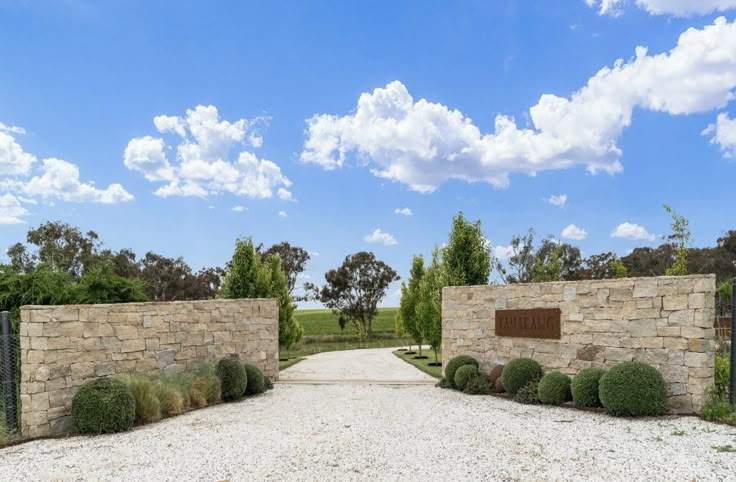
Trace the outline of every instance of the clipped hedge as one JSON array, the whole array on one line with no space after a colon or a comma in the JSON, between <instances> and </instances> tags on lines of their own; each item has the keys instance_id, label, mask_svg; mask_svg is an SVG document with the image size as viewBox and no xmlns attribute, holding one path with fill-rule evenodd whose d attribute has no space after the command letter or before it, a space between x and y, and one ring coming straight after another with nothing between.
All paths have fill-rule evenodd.
<instances>
[{"instance_id":1,"label":"clipped hedge","mask_svg":"<svg viewBox=\"0 0 736 482\"><path fill-rule=\"evenodd\" d=\"M72 416L74 429L80 433L109 433L127 431L133 426L136 414L136 403L129 387L122 381L111 378L99 378L83 384L72 399Z\"/></svg>"},{"instance_id":2,"label":"clipped hedge","mask_svg":"<svg viewBox=\"0 0 736 482\"><path fill-rule=\"evenodd\" d=\"M645 363L639 362L623 362L611 368L600 378L599 387L599 396L602 404L610 414L618 416L657 416L666 414L669 409L666 386L662 376L657 369Z\"/></svg>"},{"instance_id":3,"label":"clipped hedge","mask_svg":"<svg viewBox=\"0 0 736 482\"><path fill-rule=\"evenodd\" d=\"M216 366L216 374L220 380L221 384L221 398L226 401L232 401L241 399L245 392L248 380L246 371L241 362L236 358L224 358L219 360Z\"/></svg>"},{"instance_id":4,"label":"clipped hedge","mask_svg":"<svg viewBox=\"0 0 736 482\"><path fill-rule=\"evenodd\" d=\"M539 380L543 375L543 370L540 364L536 361L530 358L519 358L510 361L503 369L502 374L502 381L505 391L514 396L521 388L527 386L533 380Z\"/></svg>"},{"instance_id":5,"label":"clipped hedge","mask_svg":"<svg viewBox=\"0 0 736 482\"><path fill-rule=\"evenodd\" d=\"M461 391L465 389L468 382L479 374L478 368L474 365L469 364L461 366L456 370L453 381L456 388Z\"/></svg>"},{"instance_id":6,"label":"clipped hedge","mask_svg":"<svg viewBox=\"0 0 736 482\"><path fill-rule=\"evenodd\" d=\"M519 403L526 404L539 404L538 391L539 378L533 378L532 380L528 381L526 385L525 385L517 391L513 398L514 401Z\"/></svg>"},{"instance_id":7,"label":"clipped hedge","mask_svg":"<svg viewBox=\"0 0 736 482\"><path fill-rule=\"evenodd\" d=\"M600 378L607 372L601 368L585 368L580 370L571 382L571 392L573 401L576 405L588 407L601 407L599 395L599 384Z\"/></svg>"},{"instance_id":8,"label":"clipped hedge","mask_svg":"<svg viewBox=\"0 0 736 482\"><path fill-rule=\"evenodd\" d=\"M571 381L570 377L557 371L553 371L544 375L539 382L538 387L538 397L540 402L544 404L555 405L560 405L572 399L571 392Z\"/></svg>"},{"instance_id":9,"label":"clipped hedge","mask_svg":"<svg viewBox=\"0 0 736 482\"><path fill-rule=\"evenodd\" d=\"M488 395L495 392L494 384L490 376L483 373L478 373L475 377L471 378L467 383L463 391L464 393L472 395Z\"/></svg>"},{"instance_id":10,"label":"clipped hedge","mask_svg":"<svg viewBox=\"0 0 736 482\"><path fill-rule=\"evenodd\" d=\"M270 378L271 377L265 376L264 377L264 386L266 390L270 390L273 389L273 383Z\"/></svg>"},{"instance_id":11,"label":"clipped hedge","mask_svg":"<svg viewBox=\"0 0 736 482\"><path fill-rule=\"evenodd\" d=\"M466 355L460 355L451 359L447 364L445 368L445 378L452 388L457 388L454 382L455 373L461 366L468 365L472 365L477 368L479 365L478 361L474 358L470 356Z\"/></svg>"},{"instance_id":12,"label":"clipped hedge","mask_svg":"<svg viewBox=\"0 0 736 482\"><path fill-rule=\"evenodd\" d=\"M245 369L247 376L247 383L244 394L248 396L263 393L266 389L265 384L264 375L261 369L252 364L244 363L243 366Z\"/></svg>"}]
</instances>

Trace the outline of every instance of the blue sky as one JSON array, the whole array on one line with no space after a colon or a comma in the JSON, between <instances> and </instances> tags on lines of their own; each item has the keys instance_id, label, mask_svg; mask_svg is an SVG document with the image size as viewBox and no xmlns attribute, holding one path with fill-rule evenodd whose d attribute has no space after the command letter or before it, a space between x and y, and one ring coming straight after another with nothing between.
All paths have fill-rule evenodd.
<instances>
[{"instance_id":1,"label":"blue sky","mask_svg":"<svg viewBox=\"0 0 736 482\"><path fill-rule=\"evenodd\" d=\"M0 247L22 240L29 227L57 219L98 232L108 247L185 257L193 267L224 264L231 255L236 236L249 235L266 244L287 240L314 253L305 274L317 282L349 253L369 249L406 276L413 253L428 253L446 239L452 215L460 211L481 222L500 256L512 235L533 227L540 238L548 233L577 244L585 254L611 250L623 255L635 246L655 245L668 228L665 201L690 219L696 245L711 245L730 225L727 214L735 183L736 129L736 0L651 0L323 2L0 1ZM396 285L385 304L397 304ZM412 215L395 212L408 207Z\"/></svg>"}]
</instances>

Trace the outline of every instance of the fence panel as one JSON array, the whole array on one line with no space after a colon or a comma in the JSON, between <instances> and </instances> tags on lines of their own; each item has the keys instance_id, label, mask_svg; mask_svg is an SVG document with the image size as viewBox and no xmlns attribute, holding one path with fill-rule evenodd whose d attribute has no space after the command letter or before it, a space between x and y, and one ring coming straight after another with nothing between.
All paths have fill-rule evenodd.
<instances>
[{"instance_id":1,"label":"fence panel","mask_svg":"<svg viewBox=\"0 0 736 482\"><path fill-rule=\"evenodd\" d=\"M0 434L3 432L11 434L16 433L19 427L19 402L20 357L19 336L11 330L10 312L0 312Z\"/></svg>"}]
</instances>

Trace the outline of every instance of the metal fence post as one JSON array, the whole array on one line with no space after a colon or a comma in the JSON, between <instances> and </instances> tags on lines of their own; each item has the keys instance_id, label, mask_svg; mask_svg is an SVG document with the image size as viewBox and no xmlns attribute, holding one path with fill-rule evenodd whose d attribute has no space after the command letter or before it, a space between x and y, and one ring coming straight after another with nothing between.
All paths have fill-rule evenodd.
<instances>
[{"instance_id":1,"label":"metal fence post","mask_svg":"<svg viewBox=\"0 0 736 482\"><path fill-rule=\"evenodd\" d=\"M730 355L730 375L729 398L729 402L732 404L736 403L736 333L736 278L732 278L731 318Z\"/></svg>"},{"instance_id":2,"label":"metal fence post","mask_svg":"<svg viewBox=\"0 0 736 482\"><path fill-rule=\"evenodd\" d=\"M0 313L0 341L2 344L2 351L0 355L2 359L0 364L3 368L2 372L2 395L4 404L5 418L7 428L11 431L17 430L17 413L16 392L14 372L16 368L13 341L13 335L11 331L10 320L10 312L4 311Z\"/></svg>"}]
</instances>

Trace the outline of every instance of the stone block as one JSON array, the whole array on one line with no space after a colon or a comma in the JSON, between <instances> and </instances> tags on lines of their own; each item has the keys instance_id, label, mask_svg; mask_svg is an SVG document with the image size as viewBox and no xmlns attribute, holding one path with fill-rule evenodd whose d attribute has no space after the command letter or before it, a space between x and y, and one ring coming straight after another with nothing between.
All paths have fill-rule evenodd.
<instances>
[{"instance_id":1,"label":"stone block","mask_svg":"<svg viewBox=\"0 0 736 482\"><path fill-rule=\"evenodd\" d=\"M688 310L688 294L682 295L667 295L663 297L663 309L667 311Z\"/></svg>"},{"instance_id":2,"label":"stone block","mask_svg":"<svg viewBox=\"0 0 736 482\"><path fill-rule=\"evenodd\" d=\"M100 362L95 364L94 370L95 376L100 377L111 375L115 374L114 367L114 363L111 361L107 362Z\"/></svg>"},{"instance_id":3,"label":"stone block","mask_svg":"<svg viewBox=\"0 0 736 482\"><path fill-rule=\"evenodd\" d=\"M135 340L139 338L138 328L136 326L132 326L120 324L113 326L114 333L117 338L122 341L129 340Z\"/></svg>"},{"instance_id":4,"label":"stone block","mask_svg":"<svg viewBox=\"0 0 736 482\"><path fill-rule=\"evenodd\" d=\"M649 298L657 296L658 292L657 287L657 279L646 279L644 280L638 280L634 282L633 297L636 298Z\"/></svg>"},{"instance_id":5,"label":"stone block","mask_svg":"<svg viewBox=\"0 0 736 482\"><path fill-rule=\"evenodd\" d=\"M693 321L693 311L685 309L686 310L674 311L669 314L668 321L671 326L687 326L692 325Z\"/></svg>"},{"instance_id":6,"label":"stone block","mask_svg":"<svg viewBox=\"0 0 736 482\"><path fill-rule=\"evenodd\" d=\"M629 331L632 337L657 337L657 324L655 319L638 319L630 321L629 326Z\"/></svg>"},{"instance_id":7,"label":"stone block","mask_svg":"<svg viewBox=\"0 0 736 482\"><path fill-rule=\"evenodd\" d=\"M145 340L141 339L132 339L121 342L120 351L122 353L126 353L145 350L146 346L145 345Z\"/></svg>"},{"instance_id":8,"label":"stone block","mask_svg":"<svg viewBox=\"0 0 736 482\"><path fill-rule=\"evenodd\" d=\"M48 392L43 392L39 393L35 393L31 395L30 410L33 412L38 412L48 410L49 406L49 396Z\"/></svg>"},{"instance_id":9,"label":"stone block","mask_svg":"<svg viewBox=\"0 0 736 482\"><path fill-rule=\"evenodd\" d=\"M662 337L663 343L663 347L672 350L686 350L688 346L687 340L682 338L676 337L678 338L672 337Z\"/></svg>"},{"instance_id":10,"label":"stone block","mask_svg":"<svg viewBox=\"0 0 736 482\"><path fill-rule=\"evenodd\" d=\"M688 344L688 350L692 352L709 352L713 350L713 341L706 339L689 339Z\"/></svg>"},{"instance_id":11,"label":"stone block","mask_svg":"<svg viewBox=\"0 0 736 482\"><path fill-rule=\"evenodd\" d=\"M686 352L684 355L685 366L689 367L698 368L703 368L712 366L713 362L712 354L706 353L690 352Z\"/></svg>"},{"instance_id":12,"label":"stone block","mask_svg":"<svg viewBox=\"0 0 736 482\"><path fill-rule=\"evenodd\" d=\"M72 380L83 380L87 378L94 377L95 373L95 364L91 362L83 362L81 363L75 363L71 365L71 376Z\"/></svg>"},{"instance_id":13,"label":"stone block","mask_svg":"<svg viewBox=\"0 0 736 482\"><path fill-rule=\"evenodd\" d=\"M618 362L623 361L631 361L633 358L633 350L625 348L605 348L604 353L605 360L610 361L614 361Z\"/></svg>"},{"instance_id":14,"label":"stone block","mask_svg":"<svg viewBox=\"0 0 736 482\"><path fill-rule=\"evenodd\" d=\"M697 338L707 338L713 336L710 334L708 334L704 328L689 326L681 326L681 336L686 339Z\"/></svg>"},{"instance_id":15,"label":"stone block","mask_svg":"<svg viewBox=\"0 0 736 482\"><path fill-rule=\"evenodd\" d=\"M689 375L688 372L688 367L684 366L670 365L664 365L659 367L659 369L665 381L669 383L682 383L687 384Z\"/></svg>"},{"instance_id":16,"label":"stone block","mask_svg":"<svg viewBox=\"0 0 736 482\"><path fill-rule=\"evenodd\" d=\"M57 337L53 337L47 338L47 350L63 350L70 349L72 346L70 338L66 336L61 336Z\"/></svg>"},{"instance_id":17,"label":"stone block","mask_svg":"<svg viewBox=\"0 0 736 482\"><path fill-rule=\"evenodd\" d=\"M681 337L681 327L677 326L657 326L657 336L664 337Z\"/></svg>"}]
</instances>

